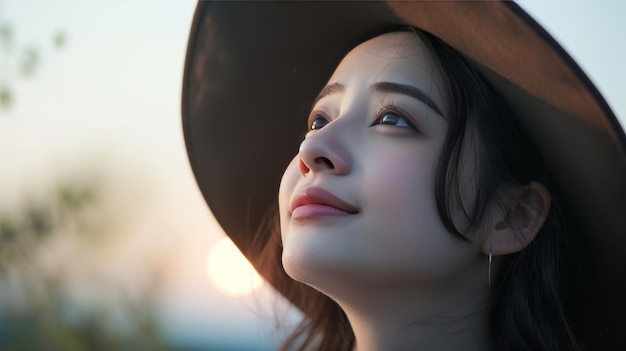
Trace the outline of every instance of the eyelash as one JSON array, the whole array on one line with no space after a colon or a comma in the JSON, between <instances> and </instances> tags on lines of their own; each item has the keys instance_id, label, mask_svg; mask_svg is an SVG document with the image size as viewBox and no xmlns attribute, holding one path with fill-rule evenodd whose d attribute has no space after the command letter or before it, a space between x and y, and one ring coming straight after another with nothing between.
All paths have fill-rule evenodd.
<instances>
[{"instance_id":1,"label":"eyelash","mask_svg":"<svg viewBox=\"0 0 626 351\"><path fill-rule=\"evenodd\" d=\"M386 116L392 115L399 118L395 120L396 122L403 120L405 124L399 127L408 128L415 131L420 131L409 117L405 117L407 114L397 107L390 101L384 101L377 109L380 111L371 126L382 125L392 125L383 123ZM325 115L325 114L314 110L308 120L308 132L320 129L327 125L330 121ZM321 121L324 124L320 126L315 125L317 121Z\"/></svg>"},{"instance_id":2,"label":"eyelash","mask_svg":"<svg viewBox=\"0 0 626 351\"><path fill-rule=\"evenodd\" d=\"M392 120L397 123L400 121L404 121L403 125L398 125L396 124L392 126L395 126L404 128L408 128L415 131L420 131L411 120L410 118L406 117L405 118L406 114L396 107L394 106L385 106L380 112L375 120L372 124L372 126L381 125L393 125L391 124L382 123L385 122L385 117L390 116L398 117Z\"/></svg>"},{"instance_id":3,"label":"eyelash","mask_svg":"<svg viewBox=\"0 0 626 351\"><path fill-rule=\"evenodd\" d=\"M390 115L394 115L398 117L404 121L406 125L400 127L408 128L415 131L420 131L415 124L411 119L406 116L410 115L400 109L394 101L391 96L385 96L382 101L379 102L377 109L379 112L376 119L372 124L372 126L379 125L387 125L381 123L386 116Z\"/></svg>"}]
</instances>

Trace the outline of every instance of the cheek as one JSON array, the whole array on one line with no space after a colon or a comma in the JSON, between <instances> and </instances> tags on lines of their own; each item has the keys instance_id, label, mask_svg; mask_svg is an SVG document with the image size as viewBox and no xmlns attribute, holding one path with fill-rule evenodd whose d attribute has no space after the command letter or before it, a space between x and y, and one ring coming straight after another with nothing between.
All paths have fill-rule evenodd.
<instances>
[{"instance_id":1,"label":"cheek","mask_svg":"<svg viewBox=\"0 0 626 351\"><path fill-rule=\"evenodd\" d=\"M299 169L299 159L296 155L287 167L281 180L279 191L279 208L281 228L281 233L285 233L284 227L287 222L290 200L296 185L301 176Z\"/></svg>"},{"instance_id":2,"label":"cheek","mask_svg":"<svg viewBox=\"0 0 626 351\"><path fill-rule=\"evenodd\" d=\"M400 152L395 154L374 155L380 161L369 167L364 179L364 187L368 189L368 202L377 207L376 211L393 220L404 219L407 213L418 213L420 217L427 218L437 213L434 188L437 159L437 153L433 152Z\"/></svg>"},{"instance_id":3,"label":"cheek","mask_svg":"<svg viewBox=\"0 0 626 351\"><path fill-rule=\"evenodd\" d=\"M437 159L437 154L429 153L406 153L393 156L387 155L378 156L380 160L385 160L368 170L363 185L368 189L366 202L368 206L367 212L372 215L366 226L372 230L365 233L361 243L379 268L396 267L391 270L397 274L414 274L424 277L430 274L437 274L432 267L436 267L442 272L450 268L444 258L453 253L458 256L459 241L444 227L438 212L434 189Z\"/></svg>"}]
</instances>

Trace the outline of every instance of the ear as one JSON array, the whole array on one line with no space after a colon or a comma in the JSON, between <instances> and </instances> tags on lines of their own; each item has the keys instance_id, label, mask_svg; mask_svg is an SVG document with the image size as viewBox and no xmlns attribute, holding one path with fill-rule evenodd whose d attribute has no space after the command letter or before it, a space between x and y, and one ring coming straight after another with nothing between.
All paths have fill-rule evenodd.
<instances>
[{"instance_id":1,"label":"ear","mask_svg":"<svg viewBox=\"0 0 626 351\"><path fill-rule=\"evenodd\" d=\"M530 244L544 224L551 206L551 197L549 192L543 184L536 182L531 182L523 187L505 191L504 198L505 208L498 211L496 215L492 215L487 225L485 238L481 249L487 256L490 252L494 255L505 255L520 251Z\"/></svg>"}]
</instances>

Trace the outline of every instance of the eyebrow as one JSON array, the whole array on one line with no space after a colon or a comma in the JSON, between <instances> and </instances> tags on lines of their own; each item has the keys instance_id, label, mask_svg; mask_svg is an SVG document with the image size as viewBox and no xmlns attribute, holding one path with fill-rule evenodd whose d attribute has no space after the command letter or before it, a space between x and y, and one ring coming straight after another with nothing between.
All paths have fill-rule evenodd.
<instances>
[{"instance_id":1,"label":"eyebrow","mask_svg":"<svg viewBox=\"0 0 626 351\"><path fill-rule=\"evenodd\" d=\"M415 87L408 85L398 83L386 82L378 82L373 85L371 89L376 92L401 94L410 96L422 102L443 117L444 115L433 99L428 96L425 92ZM317 102L326 96L345 91L345 86L339 83L334 83L324 87L313 102L314 107L317 103Z\"/></svg>"},{"instance_id":2,"label":"eyebrow","mask_svg":"<svg viewBox=\"0 0 626 351\"><path fill-rule=\"evenodd\" d=\"M319 100L326 96L337 93L345 91L345 86L339 83L334 83L324 87L313 102L313 106L315 106Z\"/></svg>"},{"instance_id":3,"label":"eyebrow","mask_svg":"<svg viewBox=\"0 0 626 351\"><path fill-rule=\"evenodd\" d=\"M443 117L444 115L433 99L429 97L426 93L419 89L413 86L403 84L387 82L379 82L372 85L372 90L377 92L392 93L402 94L407 95L416 99L422 102L428 106L433 110Z\"/></svg>"}]
</instances>

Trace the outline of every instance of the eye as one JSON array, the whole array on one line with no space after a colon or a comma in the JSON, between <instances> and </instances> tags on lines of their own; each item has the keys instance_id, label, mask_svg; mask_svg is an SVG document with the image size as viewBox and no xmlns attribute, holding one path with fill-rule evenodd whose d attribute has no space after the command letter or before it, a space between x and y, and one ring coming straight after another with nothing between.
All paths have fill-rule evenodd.
<instances>
[{"instance_id":1,"label":"eye","mask_svg":"<svg viewBox=\"0 0 626 351\"><path fill-rule=\"evenodd\" d=\"M329 123L327 119L319 115L315 117L314 118L309 124L309 130L317 130L322 128Z\"/></svg>"},{"instance_id":2,"label":"eye","mask_svg":"<svg viewBox=\"0 0 626 351\"><path fill-rule=\"evenodd\" d=\"M408 128L412 129L417 130L413 123L409 121L409 119L402 116L398 113L392 111L388 111L383 113L376 119L372 125L386 125L400 127Z\"/></svg>"}]
</instances>

